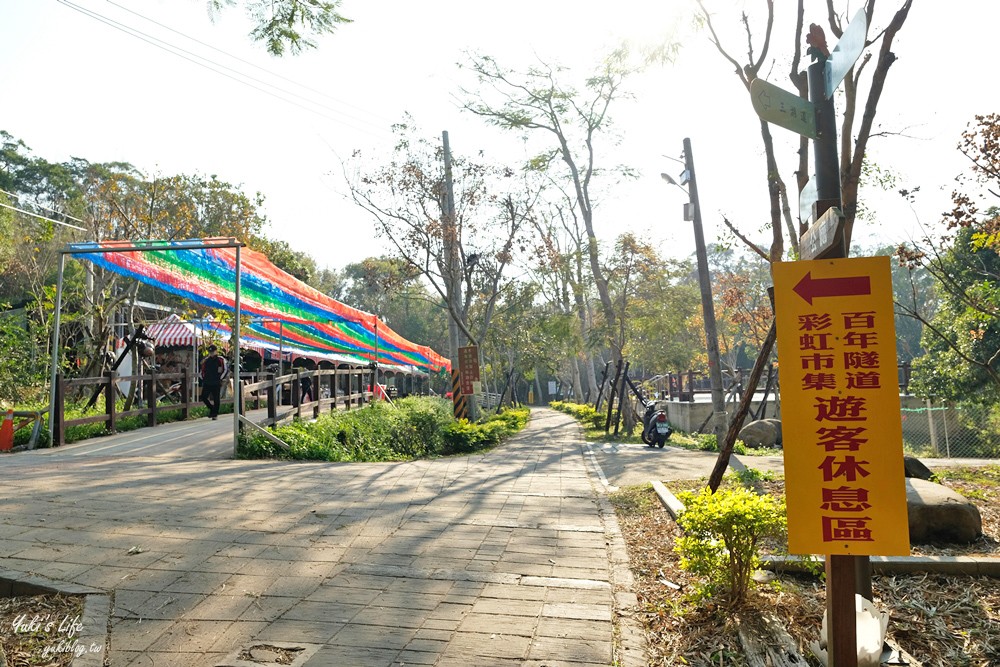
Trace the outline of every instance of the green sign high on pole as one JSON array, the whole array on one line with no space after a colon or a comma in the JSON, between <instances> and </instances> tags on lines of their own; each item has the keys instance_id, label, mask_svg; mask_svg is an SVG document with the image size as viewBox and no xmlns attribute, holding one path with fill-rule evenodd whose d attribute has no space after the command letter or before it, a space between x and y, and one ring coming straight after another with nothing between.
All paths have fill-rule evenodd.
<instances>
[{"instance_id":1,"label":"green sign high on pole","mask_svg":"<svg viewBox=\"0 0 1000 667\"><path fill-rule=\"evenodd\" d=\"M842 34L829 57L826 72L826 96L830 97L861 54L865 46L867 31L867 19L864 7L857 13Z\"/></svg>"},{"instance_id":2,"label":"green sign high on pole","mask_svg":"<svg viewBox=\"0 0 1000 667\"><path fill-rule=\"evenodd\" d=\"M750 92L753 108L761 119L813 139L818 137L815 113L815 105L811 102L770 83L762 79L754 79L751 84Z\"/></svg>"}]
</instances>

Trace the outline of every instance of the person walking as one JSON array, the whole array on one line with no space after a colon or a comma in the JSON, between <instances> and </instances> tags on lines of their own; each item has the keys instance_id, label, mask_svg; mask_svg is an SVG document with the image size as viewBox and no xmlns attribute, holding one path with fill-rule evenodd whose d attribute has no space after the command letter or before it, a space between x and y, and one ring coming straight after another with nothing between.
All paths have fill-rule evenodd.
<instances>
[{"instance_id":1,"label":"person walking","mask_svg":"<svg viewBox=\"0 0 1000 667\"><path fill-rule=\"evenodd\" d=\"M300 403L307 403L313 401L312 392L312 382L310 376L303 376L300 381L300 385L301 389L300 394Z\"/></svg>"},{"instance_id":2,"label":"person walking","mask_svg":"<svg viewBox=\"0 0 1000 667\"><path fill-rule=\"evenodd\" d=\"M222 381L226 374L227 368L225 359L218 355L216 346L211 344L208 348L209 355L202 361L200 375L202 388L201 400L209 408L209 415L212 420L217 420L220 406Z\"/></svg>"}]
</instances>

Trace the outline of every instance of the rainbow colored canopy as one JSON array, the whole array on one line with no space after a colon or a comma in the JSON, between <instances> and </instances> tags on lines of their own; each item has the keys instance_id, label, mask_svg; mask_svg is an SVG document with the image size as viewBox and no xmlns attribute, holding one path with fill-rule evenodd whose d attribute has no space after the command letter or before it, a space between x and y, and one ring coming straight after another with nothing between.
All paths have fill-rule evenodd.
<instances>
[{"instance_id":1,"label":"rainbow colored canopy","mask_svg":"<svg viewBox=\"0 0 1000 667\"><path fill-rule=\"evenodd\" d=\"M311 287L273 265L264 254L240 247L240 296L241 326L254 338L278 344L280 339L304 350L347 355L384 364L413 366L433 372L450 368L450 361L427 347L407 341L373 315L339 302ZM110 241L70 244L71 251L107 270L164 290L206 307L235 311L236 250L231 239L212 238L183 241Z\"/></svg>"}]
</instances>

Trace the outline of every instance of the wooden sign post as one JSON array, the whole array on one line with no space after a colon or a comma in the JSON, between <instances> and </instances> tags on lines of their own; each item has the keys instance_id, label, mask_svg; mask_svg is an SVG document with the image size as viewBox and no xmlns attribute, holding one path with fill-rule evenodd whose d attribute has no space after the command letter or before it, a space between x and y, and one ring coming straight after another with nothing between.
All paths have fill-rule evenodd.
<instances>
[{"instance_id":1,"label":"wooden sign post","mask_svg":"<svg viewBox=\"0 0 1000 667\"><path fill-rule=\"evenodd\" d=\"M859 545L878 544L875 550L903 548L897 543L885 543L882 514L896 506L891 493L882 500L882 492L894 485L891 460L878 468L888 487L867 486L869 450L898 449L899 470L902 465L901 434L877 434L894 438L870 445L871 435L865 435L872 415L882 414L868 409L888 405L888 399L867 403L874 394L857 384L873 377L892 389L897 414L899 407L894 364L891 375L882 370L882 359L895 356L890 279L888 313L861 319L876 328L870 332L854 330L858 321L847 319L854 305L850 300L878 296L881 292L862 292L864 274L848 268L843 276L824 262L773 263L779 357L799 378L804 396L817 391L814 404L782 411L786 417L803 418L802 410L812 410L815 422L830 422L812 435L805 424L799 424L815 452L824 454L818 469L825 485L811 490L823 494L819 512L838 512L795 518L796 541L800 546L825 544L829 549L803 552L827 554L828 652L831 667L858 667L854 594L871 597L870 564L866 554L877 553ZM751 82L751 101L760 118L813 139L815 202L812 206L816 224L802 237L801 255L808 259L846 258L851 238L838 209L842 209L835 110L832 94L864 50L868 22L864 8L855 15L831 53L820 26L812 25L807 39L814 62L808 68L809 100L798 99L765 82ZM844 341L869 333L880 335L878 372L850 365L854 350ZM786 485L801 474L815 481L816 470L790 466L786 448ZM788 496L790 547L794 514L817 511L815 504L801 507ZM874 507L879 511L869 517L848 514L841 493L854 498L852 507L865 514ZM839 332L803 329L818 316ZM815 311L796 311L795 295L806 301ZM792 285L783 282L785 297L778 303L779 273L784 281L798 277ZM870 495L877 488L878 503L859 499ZM904 492L901 525L907 526ZM817 273L800 273L804 265L812 265ZM864 446L864 457L859 458L854 448ZM858 429L859 437L850 436L850 428ZM811 349L818 342L831 348ZM874 274L867 276L870 291ZM799 434L785 426L785 432ZM909 546L905 528L906 552Z\"/></svg>"}]
</instances>

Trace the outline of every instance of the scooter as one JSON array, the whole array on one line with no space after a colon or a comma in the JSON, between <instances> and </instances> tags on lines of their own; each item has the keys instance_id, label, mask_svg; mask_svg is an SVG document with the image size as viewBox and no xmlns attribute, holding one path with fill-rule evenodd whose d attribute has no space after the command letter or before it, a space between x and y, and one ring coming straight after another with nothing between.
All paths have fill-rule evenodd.
<instances>
[{"instance_id":1,"label":"scooter","mask_svg":"<svg viewBox=\"0 0 1000 667\"><path fill-rule=\"evenodd\" d=\"M650 447L655 447L663 448L673 431L667 417L667 406L665 401L650 401L647 405L642 420L643 425L642 436L642 441Z\"/></svg>"}]
</instances>

